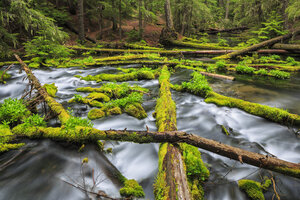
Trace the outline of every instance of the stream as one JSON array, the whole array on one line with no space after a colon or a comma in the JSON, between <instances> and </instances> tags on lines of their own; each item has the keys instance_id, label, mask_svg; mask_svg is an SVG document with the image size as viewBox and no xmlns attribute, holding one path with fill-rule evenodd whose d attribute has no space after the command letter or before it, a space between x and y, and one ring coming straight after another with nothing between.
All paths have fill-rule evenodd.
<instances>
[{"instance_id":1,"label":"stream","mask_svg":"<svg viewBox=\"0 0 300 200\"><path fill-rule=\"evenodd\" d=\"M84 152L79 153L78 148L70 147L47 140L38 141L30 140L25 140L26 146L18 150L8 152L0 155L0 200L39 200L77 200L86 199L85 193L71 185L83 185L83 176L86 186L96 192L101 190L110 196L116 198L120 197L119 192L121 184L112 174L116 171L114 165L127 179L136 179L143 187L146 194L145 199L154 199L153 186L158 169L158 144L137 144L125 142L106 142L105 148L113 148L112 153L105 153L99 152L94 145L87 145ZM300 141L290 128L270 122L262 118L248 114L238 109L217 106L213 104L206 104L203 98L189 94L172 91L172 97L176 103L178 130L189 132L210 139L258 153L273 155L281 159L296 163L300 163ZM241 179L249 179L261 181L263 176L274 177L276 181L277 191L282 199L299 200L300 192L300 180L258 168L219 156L204 150L200 150L204 161L210 169L211 175L204 187L206 200L247 199L246 195L238 189L237 181ZM239 76L236 82L208 78L213 89L221 94L263 104L286 109L293 113L300 114L300 73L292 75L291 79L286 81L266 80L252 80L244 76ZM57 101L63 104L65 108L70 107L76 116L86 117L90 107L85 105L67 103L73 96L77 87L95 87L101 84L93 82L87 82L74 77L79 74L82 76L118 72L114 67L107 66L82 69L77 68L61 69L52 68L42 69L34 69L33 72L42 84L54 83L58 86ZM151 94L145 97L143 106L148 114L147 118L141 121L126 114L107 117L103 119L93 121L95 128L102 130L114 129L145 130L147 125L151 131L157 130L153 116L159 89L158 80L148 81L129 81L130 85L137 84L151 90ZM12 74L12 79L8 80L6 85L0 85L0 102L7 98L20 98L27 86L28 80L23 80L26 76L23 71L20 75L18 66L14 66L8 73ZM191 71L181 69L171 76L171 82L179 84L183 81L188 81ZM274 192L271 186L265 195L266 199L272 199ZM223 133L220 125L224 125L230 131L231 135L227 136ZM87 156L89 160L88 164L82 165L82 160ZM92 188L93 179L99 184ZM50 123L55 125L57 121L53 119ZM139 65L130 65L124 67L136 67Z\"/></svg>"}]
</instances>

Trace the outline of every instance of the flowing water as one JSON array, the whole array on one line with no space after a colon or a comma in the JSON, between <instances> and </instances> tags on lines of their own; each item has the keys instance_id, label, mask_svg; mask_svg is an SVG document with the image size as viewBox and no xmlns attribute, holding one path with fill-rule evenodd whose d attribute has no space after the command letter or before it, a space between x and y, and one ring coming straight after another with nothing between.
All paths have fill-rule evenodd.
<instances>
[{"instance_id":1,"label":"flowing water","mask_svg":"<svg viewBox=\"0 0 300 200\"><path fill-rule=\"evenodd\" d=\"M136 179L143 187L146 194L146 199L154 199L152 186L157 173L158 153L159 144L140 144L113 142L106 142L105 148L113 148L112 154L101 153L93 145L88 145L83 153L79 153L78 149L53 142L48 140L38 141L32 141L26 140L26 146L20 150L13 151L0 155L0 199L11 200L21 199L74 200L86 199L85 193L71 185L83 185L83 181L88 188L97 192L101 190L112 197L119 197L120 182L112 175L118 170L129 179ZM248 114L240 110L227 108L205 103L203 98L185 93L172 92L177 108L177 117L178 129L207 138L255 152L265 154L269 153L279 158L296 163L300 162L300 141L291 129L268 121L262 118ZM263 176L275 176L277 191L283 199L299 199L300 193L300 181L295 179L244 164L201 150L203 159L211 171L210 178L205 185L205 199L213 200L222 199L246 199L245 194L238 189L237 180L245 178L260 181ZM250 101L272 106L281 107L295 113L300 114L300 74L294 74L291 80L278 83L264 80L257 80L253 81L241 76L236 82L209 79L214 90L225 95L236 97ZM67 103L73 96L77 87L90 86L99 87L98 83L79 80L73 76L79 74L83 76L101 73L116 73L115 67L106 67L88 68L83 70L75 68L69 69L37 69L33 71L42 84L55 82L58 87L57 101L74 110L74 114L81 117L86 117L90 108L86 105L72 104ZM93 121L95 128L103 130L112 129L145 130L146 125L152 130L156 130L155 119L151 116L154 111L159 89L157 80L129 82L131 84L137 84L151 90L151 96L145 96L144 107L148 114L147 119L139 120L125 114ZM21 97L28 81L23 79L27 76L23 73L19 74L19 69L16 65L10 72L13 76L6 85L0 85L0 101L8 97L17 98ZM189 79L190 70L178 70L171 78L171 83L180 83ZM227 127L232 134L228 136L223 134L220 125ZM271 199L274 193L272 187L265 195L267 199ZM82 166L81 162L86 156L89 160L89 164ZM93 178L99 184L94 188L90 188L93 184ZM130 65L125 67L134 67L137 65Z\"/></svg>"}]
</instances>

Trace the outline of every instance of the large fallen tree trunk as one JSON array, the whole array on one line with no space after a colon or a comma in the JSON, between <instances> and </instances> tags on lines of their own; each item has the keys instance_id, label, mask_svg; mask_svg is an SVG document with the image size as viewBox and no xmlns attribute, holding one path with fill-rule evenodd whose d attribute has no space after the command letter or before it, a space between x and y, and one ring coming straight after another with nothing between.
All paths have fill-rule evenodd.
<instances>
[{"instance_id":1,"label":"large fallen tree trunk","mask_svg":"<svg viewBox=\"0 0 300 200\"><path fill-rule=\"evenodd\" d=\"M300 45L292 44L285 44L277 43L273 45L272 48L279 49L281 49L291 51L300 51Z\"/></svg>"},{"instance_id":2,"label":"large fallen tree trunk","mask_svg":"<svg viewBox=\"0 0 300 200\"><path fill-rule=\"evenodd\" d=\"M276 43L292 38L292 37L297 35L300 33L300 29L295 30L295 31L282 36L277 37L251 46L241 50L218 57L214 58L217 59L230 59L235 57L241 55L245 54L251 51L255 51L259 49L264 47L271 46Z\"/></svg>"},{"instance_id":3,"label":"large fallen tree trunk","mask_svg":"<svg viewBox=\"0 0 300 200\"><path fill-rule=\"evenodd\" d=\"M44 99L50 108L58 117L62 124L66 123L70 116L66 110L64 109L62 105L58 103L49 95L44 87L43 88L39 81L25 63L21 60L19 56L15 54L16 59L18 60L22 67L24 71L25 71L30 82L38 92Z\"/></svg>"},{"instance_id":4,"label":"large fallen tree trunk","mask_svg":"<svg viewBox=\"0 0 300 200\"><path fill-rule=\"evenodd\" d=\"M173 145L168 143L163 143L165 144L161 144L159 151L159 171L157 177L156 183L154 185L154 191L156 199L185 200L190 200L191 198L186 174L185 170L185 166L180 150L177 145ZM173 131L177 130L176 119L176 106L171 96L169 79L170 75L167 66L163 66L159 80L160 86L160 97L157 101L156 109L156 122L159 131Z\"/></svg>"},{"instance_id":5,"label":"large fallen tree trunk","mask_svg":"<svg viewBox=\"0 0 300 200\"><path fill-rule=\"evenodd\" d=\"M36 127L28 128L27 130L22 127L16 127L11 131L19 137L40 138L47 138L59 141L82 142L91 142L101 140L106 140L125 141L139 143L143 144L144 143L186 143L194 146L240 162L280 173L286 175L298 178L300 179L300 164L293 163L282 160L275 157L271 157L267 155L263 155L227 145L220 142L204 138L193 134L189 134L185 132L178 131L164 132L140 131L118 130L101 131L96 129L83 127L77 127L76 131L72 134L66 134L64 130L60 128L52 128Z\"/></svg>"}]
</instances>

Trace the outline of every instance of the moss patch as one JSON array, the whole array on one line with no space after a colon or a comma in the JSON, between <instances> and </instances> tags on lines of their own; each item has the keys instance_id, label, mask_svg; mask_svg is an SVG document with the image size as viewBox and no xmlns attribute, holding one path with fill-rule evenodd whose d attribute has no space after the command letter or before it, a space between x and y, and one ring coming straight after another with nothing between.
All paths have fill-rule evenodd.
<instances>
[{"instance_id":1,"label":"moss patch","mask_svg":"<svg viewBox=\"0 0 300 200\"><path fill-rule=\"evenodd\" d=\"M271 181L270 179L266 179L264 184L263 185L260 183L252 180L248 180L244 179L243 180L239 180L238 183L239 188L245 192L250 199L255 200L265 200L265 198L263 194L263 191L266 191L269 187L271 185Z\"/></svg>"},{"instance_id":2,"label":"moss patch","mask_svg":"<svg viewBox=\"0 0 300 200\"><path fill-rule=\"evenodd\" d=\"M0 123L0 153L6 152L10 150L17 149L25 145L24 143L14 144L9 144L9 142L11 142L14 136L14 135L11 131L8 125L1 125Z\"/></svg>"},{"instance_id":3,"label":"moss patch","mask_svg":"<svg viewBox=\"0 0 300 200\"><path fill-rule=\"evenodd\" d=\"M105 117L106 115L104 111L100 109L94 109L90 110L88 114L88 118L91 120L93 120Z\"/></svg>"},{"instance_id":4,"label":"moss patch","mask_svg":"<svg viewBox=\"0 0 300 200\"><path fill-rule=\"evenodd\" d=\"M143 119L147 117L147 114L144 109L140 103L135 103L131 104L127 104L125 108L124 107L124 112L134 117L139 119Z\"/></svg>"},{"instance_id":5,"label":"moss patch","mask_svg":"<svg viewBox=\"0 0 300 200\"><path fill-rule=\"evenodd\" d=\"M141 198L145 196L145 194L142 187L140 186L136 180L126 180L124 184L124 187L120 189L120 192L121 196L128 197L134 197Z\"/></svg>"},{"instance_id":6,"label":"moss patch","mask_svg":"<svg viewBox=\"0 0 300 200\"><path fill-rule=\"evenodd\" d=\"M58 91L57 85L56 87L54 83L51 84L44 84L44 86L43 86L46 90L48 94L52 97L56 97L56 94Z\"/></svg>"}]
</instances>

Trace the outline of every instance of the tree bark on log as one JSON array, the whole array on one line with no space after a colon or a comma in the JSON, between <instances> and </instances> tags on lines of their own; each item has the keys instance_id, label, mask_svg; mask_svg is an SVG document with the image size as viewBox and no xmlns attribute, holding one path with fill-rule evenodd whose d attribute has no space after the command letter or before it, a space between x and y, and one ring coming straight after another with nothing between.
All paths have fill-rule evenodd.
<instances>
[{"instance_id":1,"label":"tree bark on log","mask_svg":"<svg viewBox=\"0 0 300 200\"><path fill-rule=\"evenodd\" d=\"M236 51L237 52L229 53L229 54L214 58L217 59L230 59L235 57L241 55L245 54L251 51L255 51L259 49L264 47L271 46L276 43L289 39L294 36L298 35L300 32L300 28L299 28L293 32L291 32L285 35L281 36L265 41L258 44L253 45L244 49Z\"/></svg>"},{"instance_id":2,"label":"tree bark on log","mask_svg":"<svg viewBox=\"0 0 300 200\"><path fill-rule=\"evenodd\" d=\"M75 135L77 134L78 139L76 137L72 138L67 135L56 135L52 132L60 132L61 128L54 128L34 127L31 132L22 131L22 129L14 129L11 131L19 137L40 138L47 138L59 141L65 141L67 140L71 142L91 142L101 140L110 140L128 142L133 142L142 144L147 143L163 143L167 142L172 144L179 143L185 143L217 154L237 161L261 168L273 171L300 179L300 164L288 162L277 158L252 152L239 148L224 144L220 142L204 138L197 135L179 131L167 131L163 132L143 131L119 130L111 130L103 131L92 128L81 127L77 127ZM87 133L84 135L81 133Z\"/></svg>"},{"instance_id":3,"label":"tree bark on log","mask_svg":"<svg viewBox=\"0 0 300 200\"><path fill-rule=\"evenodd\" d=\"M28 78L30 82L44 99L50 108L58 117L62 124L66 123L70 116L67 111L63 108L63 106L54 100L47 92L45 88L43 88L39 81L28 67L21 59L18 55L15 54L16 59L18 60L21 65L21 66L26 73Z\"/></svg>"},{"instance_id":4,"label":"tree bark on log","mask_svg":"<svg viewBox=\"0 0 300 200\"><path fill-rule=\"evenodd\" d=\"M201 74L207 76L215 78L225 80L223 79L228 80L234 81L235 79L235 77L223 75L211 73L205 72L200 72Z\"/></svg>"},{"instance_id":5,"label":"tree bark on log","mask_svg":"<svg viewBox=\"0 0 300 200\"><path fill-rule=\"evenodd\" d=\"M277 43L273 45L272 48L279 49L287 50L292 51L300 51L300 45L292 44L285 44Z\"/></svg>"}]
</instances>

